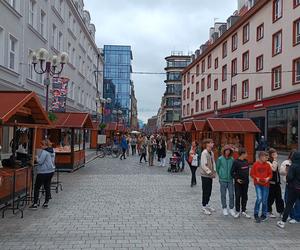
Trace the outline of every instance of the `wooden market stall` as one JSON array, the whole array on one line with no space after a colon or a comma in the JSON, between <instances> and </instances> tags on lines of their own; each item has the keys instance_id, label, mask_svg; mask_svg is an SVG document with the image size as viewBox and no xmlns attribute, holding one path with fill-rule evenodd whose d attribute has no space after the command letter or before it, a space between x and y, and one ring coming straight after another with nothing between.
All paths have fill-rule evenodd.
<instances>
[{"instance_id":1,"label":"wooden market stall","mask_svg":"<svg viewBox=\"0 0 300 250\"><path fill-rule=\"evenodd\" d=\"M221 154L222 148L226 145L231 145L234 149L234 157L237 158L238 156L238 148L243 147L247 150L249 163L253 163L255 160L255 137L256 133L260 133L259 129L251 119L229 118L208 118L207 121L208 126L206 126L205 132L208 132L209 137L213 139L216 145L215 150L216 150L215 155L217 156Z\"/></svg>"},{"instance_id":2,"label":"wooden market stall","mask_svg":"<svg viewBox=\"0 0 300 250\"><path fill-rule=\"evenodd\" d=\"M14 214L16 211L20 211L23 218L23 211L19 206L20 201L26 201L31 192L33 179L33 169L36 152L36 148L41 144L36 135L37 128L46 127L50 127L50 122L47 114L43 108L37 96L34 92L26 91L0 91L0 127L1 155L0 178L0 207L2 210L2 218L6 210L12 210Z\"/></svg>"},{"instance_id":3,"label":"wooden market stall","mask_svg":"<svg viewBox=\"0 0 300 250\"><path fill-rule=\"evenodd\" d=\"M179 123L175 123L173 126L173 130L174 134L176 137L183 136L184 133L184 129L183 124Z\"/></svg>"},{"instance_id":4,"label":"wooden market stall","mask_svg":"<svg viewBox=\"0 0 300 250\"><path fill-rule=\"evenodd\" d=\"M55 146L56 160L55 158L56 168L60 171L66 171L71 172L85 165L85 149L86 129L93 129L93 126L90 114L86 113L66 112L64 113L55 113L57 119L54 122L54 127L48 131L48 136L51 141Z\"/></svg>"},{"instance_id":5,"label":"wooden market stall","mask_svg":"<svg viewBox=\"0 0 300 250\"><path fill-rule=\"evenodd\" d=\"M205 132L205 128L206 124L207 124L205 120L193 120L193 128L191 134L192 132L192 139L198 142L201 147L203 139L208 138L209 136L207 132Z\"/></svg>"},{"instance_id":6,"label":"wooden market stall","mask_svg":"<svg viewBox=\"0 0 300 250\"><path fill-rule=\"evenodd\" d=\"M193 134L194 136L193 131L195 131L195 129L194 125L192 121L186 121L182 123L184 124L183 125L185 133L185 139L190 143L194 140L193 136Z\"/></svg>"},{"instance_id":7,"label":"wooden market stall","mask_svg":"<svg viewBox=\"0 0 300 250\"><path fill-rule=\"evenodd\" d=\"M108 123L105 129L106 138L107 142L108 145L112 145L114 141L114 137L117 136L117 122L111 122L109 123Z\"/></svg>"},{"instance_id":8,"label":"wooden market stall","mask_svg":"<svg viewBox=\"0 0 300 250\"><path fill-rule=\"evenodd\" d=\"M91 131L90 144L90 148L92 149L96 149L97 147L98 136L100 132L99 125L101 123L94 121L93 122L93 127Z\"/></svg>"}]
</instances>

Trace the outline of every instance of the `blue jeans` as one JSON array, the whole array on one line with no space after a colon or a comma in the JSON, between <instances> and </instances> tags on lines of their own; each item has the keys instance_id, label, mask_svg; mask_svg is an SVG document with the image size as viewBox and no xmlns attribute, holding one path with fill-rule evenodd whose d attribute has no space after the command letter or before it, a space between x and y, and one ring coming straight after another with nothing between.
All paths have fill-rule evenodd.
<instances>
[{"instance_id":1,"label":"blue jeans","mask_svg":"<svg viewBox=\"0 0 300 250\"><path fill-rule=\"evenodd\" d=\"M296 221L300 222L300 200L298 199L295 204L289 215L291 219L295 219ZM288 187L286 186L284 197L285 203L287 203L288 191Z\"/></svg>"},{"instance_id":2,"label":"blue jeans","mask_svg":"<svg viewBox=\"0 0 300 250\"><path fill-rule=\"evenodd\" d=\"M221 199L222 209L227 208L227 202L226 195L228 189L229 199L229 208L232 209L234 208L234 186L233 181L226 182L222 181L220 181L220 187Z\"/></svg>"},{"instance_id":3,"label":"blue jeans","mask_svg":"<svg viewBox=\"0 0 300 250\"><path fill-rule=\"evenodd\" d=\"M263 216L267 216L268 208L268 203L269 187L259 186L261 185L255 185L256 195L256 200L254 210L254 215L258 215L260 210L260 206L262 203L262 214Z\"/></svg>"}]
</instances>

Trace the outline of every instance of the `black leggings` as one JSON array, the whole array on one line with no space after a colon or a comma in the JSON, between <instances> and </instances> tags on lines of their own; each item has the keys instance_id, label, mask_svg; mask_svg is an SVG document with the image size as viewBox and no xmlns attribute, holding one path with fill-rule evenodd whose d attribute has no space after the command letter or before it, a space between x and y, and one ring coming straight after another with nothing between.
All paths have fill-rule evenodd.
<instances>
[{"instance_id":1,"label":"black leggings","mask_svg":"<svg viewBox=\"0 0 300 250\"><path fill-rule=\"evenodd\" d=\"M246 208L248 199L248 191L249 183L245 183L241 184L237 182L235 182L235 207L237 212L240 212L240 206L242 206L242 212L246 212Z\"/></svg>"},{"instance_id":2,"label":"black leggings","mask_svg":"<svg viewBox=\"0 0 300 250\"><path fill-rule=\"evenodd\" d=\"M146 153L142 153L140 159L140 163L142 160L143 158L145 162L147 162L146 157Z\"/></svg>"},{"instance_id":3,"label":"black leggings","mask_svg":"<svg viewBox=\"0 0 300 250\"><path fill-rule=\"evenodd\" d=\"M121 160L123 158L126 159L125 152L126 154L126 149L122 148L122 153L120 157Z\"/></svg>"},{"instance_id":4,"label":"black leggings","mask_svg":"<svg viewBox=\"0 0 300 250\"><path fill-rule=\"evenodd\" d=\"M286 222L289 215L297 200L298 199L300 199L300 192L293 188L289 188L288 191L288 195L286 207L284 211L282 221L285 222Z\"/></svg>"},{"instance_id":5,"label":"black leggings","mask_svg":"<svg viewBox=\"0 0 300 250\"><path fill-rule=\"evenodd\" d=\"M53 176L54 173L48 173L46 174L37 174L34 189L34 204L37 204L38 202L40 189L43 184L45 191L45 203L49 203L48 202L51 196L51 180Z\"/></svg>"},{"instance_id":6,"label":"black leggings","mask_svg":"<svg viewBox=\"0 0 300 250\"><path fill-rule=\"evenodd\" d=\"M190 164L189 164L191 171L192 175L191 179L191 183L192 185L196 185L197 184L196 177L196 173L197 167L193 166Z\"/></svg>"},{"instance_id":7,"label":"black leggings","mask_svg":"<svg viewBox=\"0 0 300 250\"><path fill-rule=\"evenodd\" d=\"M284 209L284 202L282 198L282 195L281 188L280 184L270 184L268 200L268 212L271 213L272 213L272 206L275 201L276 207L276 209L279 214L283 213Z\"/></svg>"},{"instance_id":8,"label":"black leggings","mask_svg":"<svg viewBox=\"0 0 300 250\"><path fill-rule=\"evenodd\" d=\"M202 205L205 206L209 203L212 190L212 186L213 180L212 178L206 177L201 176L202 184Z\"/></svg>"}]
</instances>

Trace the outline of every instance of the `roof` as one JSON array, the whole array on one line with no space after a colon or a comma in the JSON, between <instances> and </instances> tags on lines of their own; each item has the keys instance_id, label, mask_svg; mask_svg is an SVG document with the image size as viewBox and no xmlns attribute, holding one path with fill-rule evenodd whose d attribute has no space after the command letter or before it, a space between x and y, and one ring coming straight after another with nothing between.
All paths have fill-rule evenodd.
<instances>
[{"instance_id":1,"label":"roof","mask_svg":"<svg viewBox=\"0 0 300 250\"><path fill-rule=\"evenodd\" d=\"M183 124L174 124L174 131L177 132L183 132Z\"/></svg>"},{"instance_id":2,"label":"roof","mask_svg":"<svg viewBox=\"0 0 300 250\"><path fill-rule=\"evenodd\" d=\"M192 130L193 126L193 122L191 121L186 121L188 122L183 122L183 125L186 132L190 132Z\"/></svg>"},{"instance_id":3,"label":"roof","mask_svg":"<svg viewBox=\"0 0 300 250\"><path fill-rule=\"evenodd\" d=\"M99 127L100 123L96 121L92 121L93 129L94 130L99 130Z\"/></svg>"},{"instance_id":4,"label":"roof","mask_svg":"<svg viewBox=\"0 0 300 250\"><path fill-rule=\"evenodd\" d=\"M38 97L34 92L28 91L0 91L0 118L2 123L9 125L17 124L21 124L25 126L41 125L50 125L51 123L48 118L48 116L46 112L42 106Z\"/></svg>"},{"instance_id":5,"label":"roof","mask_svg":"<svg viewBox=\"0 0 300 250\"><path fill-rule=\"evenodd\" d=\"M54 114L58 117L57 118L54 122L54 126L58 128L88 128L93 129L93 122L92 122L90 114L86 113L67 112L63 113L56 113Z\"/></svg>"},{"instance_id":6,"label":"roof","mask_svg":"<svg viewBox=\"0 0 300 250\"><path fill-rule=\"evenodd\" d=\"M166 133L170 133L171 131L171 127L163 127L163 132Z\"/></svg>"},{"instance_id":7,"label":"roof","mask_svg":"<svg viewBox=\"0 0 300 250\"><path fill-rule=\"evenodd\" d=\"M195 127L196 131L203 131L206 123L206 121L202 120L194 120L193 123Z\"/></svg>"},{"instance_id":8,"label":"roof","mask_svg":"<svg viewBox=\"0 0 300 250\"><path fill-rule=\"evenodd\" d=\"M208 118L207 120L210 127L213 132L225 132L250 133L258 133L261 131L260 130L251 119L247 119L227 118Z\"/></svg>"}]
</instances>

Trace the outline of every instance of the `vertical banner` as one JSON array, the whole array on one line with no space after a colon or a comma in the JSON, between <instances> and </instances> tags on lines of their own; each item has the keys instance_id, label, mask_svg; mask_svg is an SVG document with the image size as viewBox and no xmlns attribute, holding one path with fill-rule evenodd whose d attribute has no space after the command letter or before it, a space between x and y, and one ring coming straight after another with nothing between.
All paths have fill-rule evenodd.
<instances>
[{"instance_id":1,"label":"vertical banner","mask_svg":"<svg viewBox=\"0 0 300 250\"><path fill-rule=\"evenodd\" d=\"M52 92L53 96L52 105L52 111L55 112L66 112L66 105L68 89L68 85L69 79L64 77L53 77L52 82Z\"/></svg>"}]
</instances>

